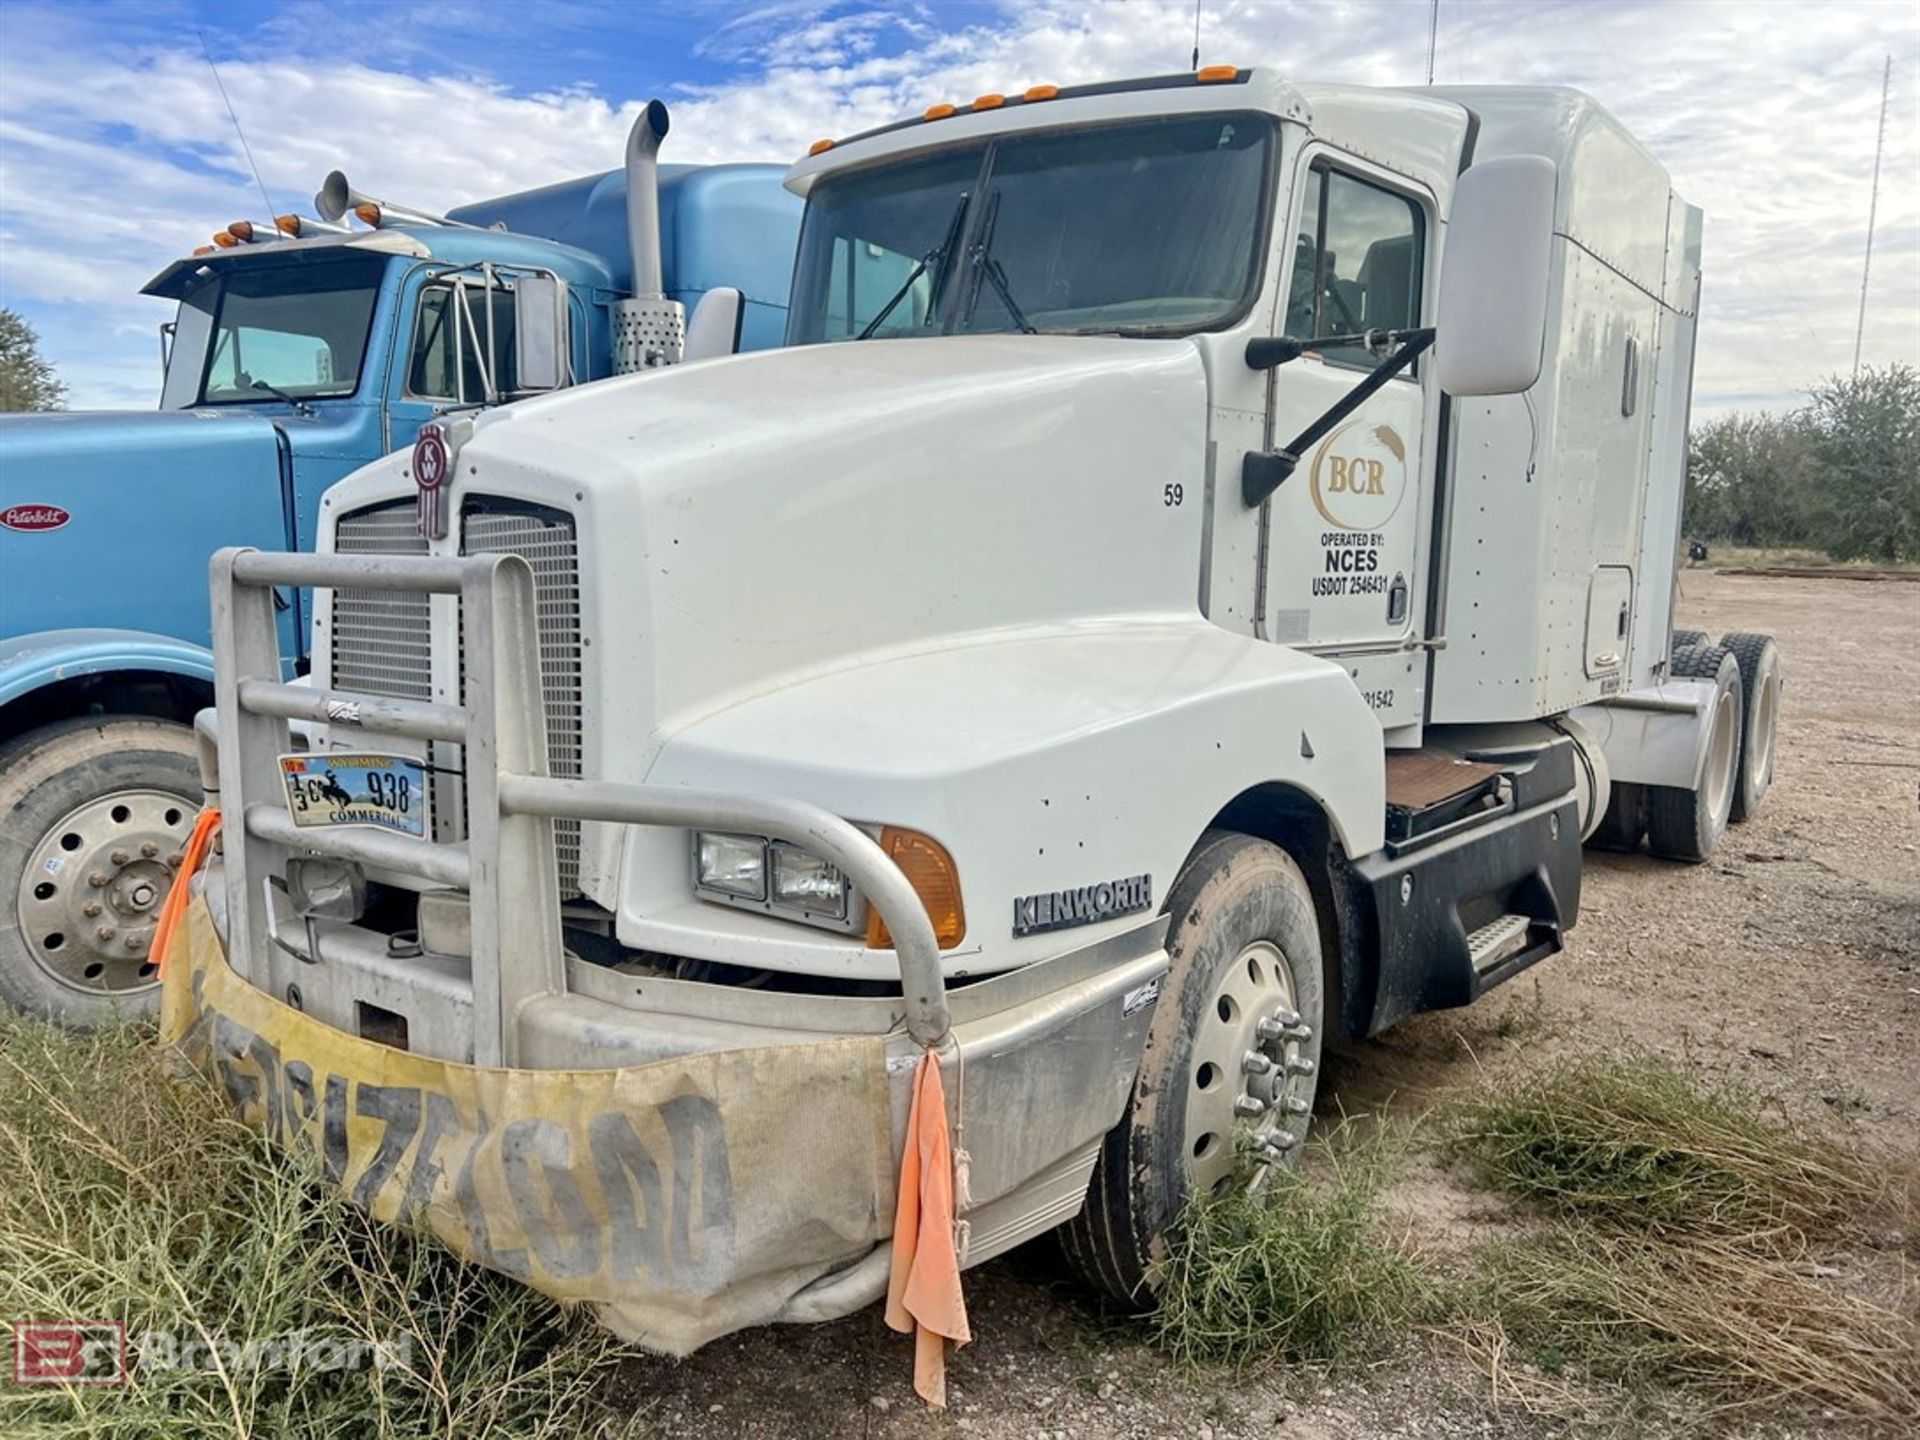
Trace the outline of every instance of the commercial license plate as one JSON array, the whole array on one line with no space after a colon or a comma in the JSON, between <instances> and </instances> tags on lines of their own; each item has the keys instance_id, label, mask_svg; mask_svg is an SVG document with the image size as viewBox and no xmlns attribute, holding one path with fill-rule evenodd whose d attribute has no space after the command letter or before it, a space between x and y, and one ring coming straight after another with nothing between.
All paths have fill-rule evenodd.
<instances>
[{"instance_id":1,"label":"commercial license plate","mask_svg":"<svg viewBox=\"0 0 1920 1440\"><path fill-rule=\"evenodd\" d=\"M296 825L305 827L370 826L420 838L425 834L425 768L421 760L399 755L335 752L290 754L279 757L290 813Z\"/></svg>"}]
</instances>

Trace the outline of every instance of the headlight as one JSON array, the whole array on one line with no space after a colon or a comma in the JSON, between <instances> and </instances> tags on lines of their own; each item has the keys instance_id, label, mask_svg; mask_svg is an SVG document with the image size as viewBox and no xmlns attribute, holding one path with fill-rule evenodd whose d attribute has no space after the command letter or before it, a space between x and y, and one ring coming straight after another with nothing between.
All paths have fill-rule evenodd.
<instances>
[{"instance_id":1,"label":"headlight","mask_svg":"<svg viewBox=\"0 0 1920 1440\"><path fill-rule=\"evenodd\" d=\"M772 845L772 898L776 903L789 905L843 919L847 912L847 882L836 866L799 848L782 843Z\"/></svg>"},{"instance_id":2,"label":"headlight","mask_svg":"<svg viewBox=\"0 0 1920 1440\"><path fill-rule=\"evenodd\" d=\"M697 882L700 887L749 900L764 901L767 895L767 841L757 837L700 832L697 837Z\"/></svg>"},{"instance_id":3,"label":"headlight","mask_svg":"<svg viewBox=\"0 0 1920 1440\"><path fill-rule=\"evenodd\" d=\"M847 933L863 930L866 924L865 906L838 867L798 846L764 837L701 831L694 834L694 877L696 894L703 899Z\"/></svg>"}]
</instances>

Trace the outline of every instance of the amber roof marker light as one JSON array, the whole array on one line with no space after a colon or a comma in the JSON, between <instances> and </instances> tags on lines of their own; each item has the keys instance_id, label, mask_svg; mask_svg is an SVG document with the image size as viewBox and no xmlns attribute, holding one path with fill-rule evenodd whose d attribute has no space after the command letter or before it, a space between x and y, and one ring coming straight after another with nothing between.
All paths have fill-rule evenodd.
<instances>
[{"instance_id":1,"label":"amber roof marker light","mask_svg":"<svg viewBox=\"0 0 1920 1440\"><path fill-rule=\"evenodd\" d=\"M1040 84L1029 87L1021 97L1024 103L1035 103L1055 99L1059 93L1059 86L1050 84Z\"/></svg>"},{"instance_id":2,"label":"amber roof marker light","mask_svg":"<svg viewBox=\"0 0 1920 1440\"><path fill-rule=\"evenodd\" d=\"M1232 82L1238 79L1242 73L1239 67L1232 65L1210 65L1198 69L1195 73L1196 82L1203 84Z\"/></svg>"},{"instance_id":3,"label":"amber roof marker light","mask_svg":"<svg viewBox=\"0 0 1920 1440\"><path fill-rule=\"evenodd\" d=\"M938 103L928 107L923 113L923 120L930 121L948 118L956 113L956 106L950 103Z\"/></svg>"},{"instance_id":4,"label":"amber roof marker light","mask_svg":"<svg viewBox=\"0 0 1920 1440\"><path fill-rule=\"evenodd\" d=\"M807 153L810 158L817 156L834 148L836 141L830 138L824 138L815 141L809 148Z\"/></svg>"}]
</instances>

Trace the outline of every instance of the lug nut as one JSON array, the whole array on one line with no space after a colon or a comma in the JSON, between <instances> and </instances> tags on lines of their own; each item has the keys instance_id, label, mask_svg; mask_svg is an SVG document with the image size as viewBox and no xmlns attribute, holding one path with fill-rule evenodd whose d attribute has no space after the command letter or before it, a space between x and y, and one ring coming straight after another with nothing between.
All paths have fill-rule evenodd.
<instances>
[{"instance_id":1,"label":"lug nut","mask_svg":"<svg viewBox=\"0 0 1920 1440\"><path fill-rule=\"evenodd\" d=\"M1265 1075L1273 1069L1273 1059L1258 1051L1247 1051L1243 1058L1242 1067L1244 1073L1250 1075Z\"/></svg>"},{"instance_id":2,"label":"lug nut","mask_svg":"<svg viewBox=\"0 0 1920 1440\"><path fill-rule=\"evenodd\" d=\"M132 861L130 853L124 850L114 850L110 856L110 863L117 867L124 866Z\"/></svg>"},{"instance_id":3,"label":"lug nut","mask_svg":"<svg viewBox=\"0 0 1920 1440\"><path fill-rule=\"evenodd\" d=\"M1287 1027L1283 1032L1286 1039L1302 1042L1310 1040L1313 1034L1311 1026L1302 1023L1297 1025Z\"/></svg>"},{"instance_id":4,"label":"lug nut","mask_svg":"<svg viewBox=\"0 0 1920 1440\"><path fill-rule=\"evenodd\" d=\"M145 946L149 938L147 934L139 932L127 934L124 940L125 948L131 951L138 951Z\"/></svg>"},{"instance_id":5,"label":"lug nut","mask_svg":"<svg viewBox=\"0 0 1920 1440\"><path fill-rule=\"evenodd\" d=\"M140 853L145 858L154 858L158 853L159 848L157 844L151 841L140 843Z\"/></svg>"},{"instance_id":6,"label":"lug nut","mask_svg":"<svg viewBox=\"0 0 1920 1440\"><path fill-rule=\"evenodd\" d=\"M97 888L103 888L109 884L109 876L99 872L93 872L88 875L87 882L90 887Z\"/></svg>"},{"instance_id":7,"label":"lug nut","mask_svg":"<svg viewBox=\"0 0 1920 1440\"><path fill-rule=\"evenodd\" d=\"M1254 1096L1243 1094L1235 1099L1233 1109L1236 1116L1243 1118L1256 1118L1266 1113L1269 1107L1267 1102Z\"/></svg>"},{"instance_id":8,"label":"lug nut","mask_svg":"<svg viewBox=\"0 0 1920 1440\"><path fill-rule=\"evenodd\" d=\"M1261 1040L1269 1042L1276 1042L1285 1038L1289 1027L1299 1024L1300 1018L1296 1012L1282 1009L1274 1017L1263 1018L1257 1022L1256 1030Z\"/></svg>"},{"instance_id":9,"label":"lug nut","mask_svg":"<svg viewBox=\"0 0 1920 1440\"><path fill-rule=\"evenodd\" d=\"M113 939L116 932L114 926L110 924L103 924L97 928L96 933L97 939L104 942Z\"/></svg>"},{"instance_id":10,"label":"lug nut","mask_svg":"<svg viewBox=\"0 0 1920 1440\"><path fill-rule=\"evenodd\" d=\"M1316 1064L1312 1058L1298 1057L1286 1061L1286 1072L1296 1075L1305 1076L1315 1074Z\"/></svg>"},{"instance_id":11,"label":"lug nut","mask_svg":"<svg viewBox=\"0 0 1920 1440\"><path fill-rule=\"evenodd\" d=\"M1287 1113L1295 1115L1302 1115L1310 1113L1311 1107L1307 1101L1297 1096L1287 1096L1283 1102L1283 1107Z\"/></svg>"},{"instance_id":12,"label":"lug nut","mask_svg":"<svg viewBox=\"0 0 1920 1440\"><path fill-rule=\"evenodd\" d=\"M1298 1145L1299 1139L1297 1135L1292 1132L1284 1130L1274 1130L1268 1135L1266 1140L1267 1146L1277 1152L1291 1149Z\"/></svg>"},{"instance_id":13,"label":"lug nut","mask_svg":"<svg viewBox=\"0 0 1920 1440\"><path fill-rule=\"evenodd\" d=\"M99 916L103 911L102 903L96 901L89 901L83 907L83 914L90 918Z\"/></svg>"},{"instance_id":14,"label":"lug nut","mask_svg":"<svg viewBox=\"0 0 1920 1440\"><path fill-rule=\"evenodd\" d=\"M165 863L169 869L177 870L184 863L184 852L177 852L168 856Z\"/></svg>"}]
</instances>

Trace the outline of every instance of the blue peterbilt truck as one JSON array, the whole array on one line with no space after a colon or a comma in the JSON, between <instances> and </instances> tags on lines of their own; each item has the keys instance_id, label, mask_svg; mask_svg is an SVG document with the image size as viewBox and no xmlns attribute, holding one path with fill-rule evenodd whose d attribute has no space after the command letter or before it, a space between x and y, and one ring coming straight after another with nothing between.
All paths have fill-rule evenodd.
<instances>
[{"instance_id":1,"label":"blue peterbilt truck","mask_svg":"<svg viewBox=\"0 0 1920 1440\"><path fill-rule=\"evenodd\" d=\"M355 193L337 171L315 200L322 219L282 217L273 228L237 223L159 273L142 292L177 302L158 411L41 414L0 418L0 1002L80 1027L147 1009L158 990L147 948L201 795L190 722L213 698L206 564L221 545L311 549L323 492L338 479L471 408L681 359L683 342L719 351L776 346L782 338L801 202L781 188L784 165L658 166L655 153L668 128L665 107L653 101L635 124L623 168L432 215ZM280 595L281 652L305 672L310 596ZM496 526L496 549L547 544L537 527ZM416 642L399 628L388 639L397 650Z\"/></svg>"}]
</instances>

